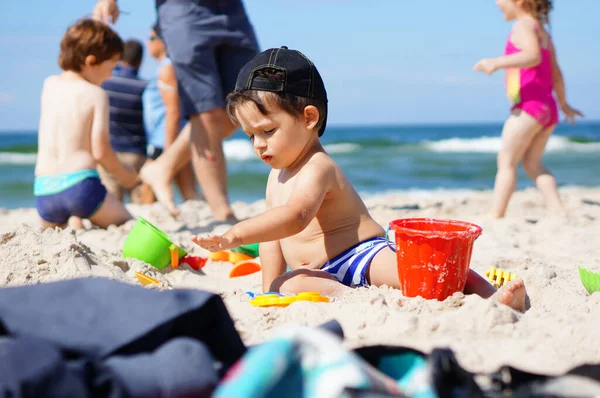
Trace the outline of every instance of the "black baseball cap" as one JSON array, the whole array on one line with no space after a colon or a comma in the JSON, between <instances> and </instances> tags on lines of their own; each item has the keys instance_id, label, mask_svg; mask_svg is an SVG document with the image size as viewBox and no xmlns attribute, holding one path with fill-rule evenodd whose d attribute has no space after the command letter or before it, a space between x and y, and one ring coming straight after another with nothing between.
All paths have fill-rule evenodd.
<instances>
[{"instance_id":1,"label":"black baseball cap","mask_svg":"<svg viewBox=\"0 0 600 398\"><path fill-rule=\"evenodd\" d=\"M315 65L303 54L296 50L291 50L285 46L278 48L273 48L263 51L246 64L239 72L234 91L251 90L267 91L284 94L291 94L296 96L310 98L316 100L323 101L327 110L327 93L322 78ZM284 73L284 80L273 80L257 75L257 71L273 69ZM326 121L325 119L319 131L319 137L324 132Z\"/></svg>"}]
</instances>

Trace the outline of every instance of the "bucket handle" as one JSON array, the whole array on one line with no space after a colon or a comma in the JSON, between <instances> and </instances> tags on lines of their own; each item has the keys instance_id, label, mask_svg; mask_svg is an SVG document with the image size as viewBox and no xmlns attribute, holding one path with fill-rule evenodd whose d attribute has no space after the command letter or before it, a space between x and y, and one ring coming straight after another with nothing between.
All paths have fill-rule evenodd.
<instances>
[{"instance_id":1,"label":"bucket handle","mask_svg":"<svg viewBox=\"0 0 600 398\"><path fill-rule=\"evenodd\" d=\"M177 268L179 265L179 247L175 244L171 244L170 248L169 248L171 256L171 268Z\"/></svg>"},{"instance_id":2,"label":"bucket handle","mask_svg":"<svg viewBox=\"0 0 600 398\"><path fill-rule=\"evenodd\" d=\"M385 239L388 246L394 253L396 253L396 249L391 244L390 246L390 241L388 238L389 233L391 225L389 223L388 225L385 232Z\"/></svg>"}]
</instances>

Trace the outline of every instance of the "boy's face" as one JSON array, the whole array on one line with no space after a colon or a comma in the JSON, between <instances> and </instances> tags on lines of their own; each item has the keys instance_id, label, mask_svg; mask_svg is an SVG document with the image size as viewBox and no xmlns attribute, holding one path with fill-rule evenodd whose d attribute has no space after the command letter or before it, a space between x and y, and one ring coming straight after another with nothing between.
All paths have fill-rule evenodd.
<instances>
[{"instance_id":1,"label":"boy's face","mask_svg":"<svg viewBox=\"0 0 600 398\"><path fill-rule=\"evenodd\" d=\"M253 102L249 101L239 106L236 112L236 116L245 134L249 136L257 156L264 162L275 169L287 168L293 165L299 158L307 146L318 134L311 128L311 123L304 117L297 118L279 109L271 109L267 107L268 115L263 115Z\"/></svg>"}]
</instances>

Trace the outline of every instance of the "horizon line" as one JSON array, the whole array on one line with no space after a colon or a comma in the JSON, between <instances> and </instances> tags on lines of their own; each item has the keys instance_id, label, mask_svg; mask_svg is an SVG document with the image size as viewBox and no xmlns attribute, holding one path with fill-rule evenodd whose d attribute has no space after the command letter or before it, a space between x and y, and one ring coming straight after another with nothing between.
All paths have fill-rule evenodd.
<instances>
[{"instance_id":1,"label":"horizon line","mask_svg":"<svg viewBox=\"0 0 600 398\"><path fill-rule=\"evenodd\" d=\"M501 120L497 121L450 121L446 122L442 121L438 122L408 122L386 123L336 123L328 124L327 128L374 127L434 127L457 126L479 126L503 124L506 120ZM37 127L35 128L0 129L0 134L11 133L33 132L37 131ZM576 125L583 125L596 124L600 123L600 119L580 120ZM566 124L562 122L559 122L559 125Z\"/></svg>"}]
</instances>

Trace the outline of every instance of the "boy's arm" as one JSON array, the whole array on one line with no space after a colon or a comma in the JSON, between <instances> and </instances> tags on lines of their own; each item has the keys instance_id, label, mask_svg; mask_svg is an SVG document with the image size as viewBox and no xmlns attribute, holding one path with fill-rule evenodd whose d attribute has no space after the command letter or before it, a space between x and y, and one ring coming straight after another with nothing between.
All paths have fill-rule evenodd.
<instances>
[{"instance_id":1,"label":"boy's arm","mask_svg":"<svg viewBox=\"0 0 600 398\"><path fill-rule=\"evenodd\" d=\"M275 241L263 242L259 244L259 253L261 262L262 274L262 284L263 292L268 292L273 281L279 276L283 274L286 270L287 265L282 252L279 240Z\"/></svg>"},{"instance_id":2,"label":"boy's arm","mask_svg":"<svg viewBox=\"0 0 600 398\"><path fill-rule=\"evenodd\" d=\"M541 53L538 34L536 30L536 25L529 20L521 20L516 22L511 36L511 40L521 51L512 54L490 59L484 59L478 62L474 68L475 71L484 72L489 75L500 69L507 68L530 68L539 65L541 61Z\"/></svg>"},{"instance_id":3,"label":"boy's arm","mask_svg":"<svg viewBox=\"0 0 600 398\"><path fill-rule=\"evenodd\" d=\"M179 97L177 89L177 82L173 66L171 65L165 65L161 70L158 77L159 90L165 107L165 148L170 146L175 141L180 129L180 106Z\"/></svg>"},{"instance_id":4,"label":"boy's arm","mask_svg":"<svg viewBox=\"0 0 600 398\"><path fill-rule=\"evenodd\" d=\"M276 240L274 241L262 242L259 246L259 255L261 260L262 276L262 287L264 293L268 292L273 281L279 276L285 272L287 265L281 249L280 240ZM266 201L266 207L267 211L272 208L270 195L270 190L274 176L272 173L267 184Z\"/></svg>"},{"instance_id":5,"label":"boy's arm","mask_svg":"<svg viewBox=\"0 0 600 398\"><path fill-rule=\"evenodd\" d=\"M308 164L297 177L293 192L285 205L272 208L260 215L238 223L221 236L213 235L202 237L194 237L193 242L210 251L219 251L237 247L242 244L273 241L283 239L301 232L315 217L335 177L335 171L332 166L323 167L316 164Z\"/></svg>"},{"instance_id":6,"label":"boy's arm","mask_svg":"<svg viewBox=\"0 0 600 398\"><path fill-rule=\"evenodd\" d=\"M93 119L91 131L91 150L93 158L110 174L114 176L122 184L127 188L135 186L138 182L138 175L134 172L127 169L120 163L110 144L109 127L109 106L108 95L103 91L98 91L93 114Z\"/></svg>"}]
</instances>

